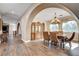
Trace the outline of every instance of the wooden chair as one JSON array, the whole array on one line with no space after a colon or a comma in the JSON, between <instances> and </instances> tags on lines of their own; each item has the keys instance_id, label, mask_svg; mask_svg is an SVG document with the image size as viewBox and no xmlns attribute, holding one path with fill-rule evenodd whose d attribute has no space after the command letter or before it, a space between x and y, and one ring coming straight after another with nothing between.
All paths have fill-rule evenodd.
<instances>
[{"instance_id":1,"label":"wooden chair","mask_svg":"<svg viewBox=\"0 0 79 59\"><path fill-rule=\"evenodd\" d=\"M56 34L58 33L54 32L50 32L50 36L51 44L52 42L55 46L58 45L58 40Z\"/></svg>"},{"instance_id":2,"label":"wooden chair","mask_svg":"<svg viewBox=\"0 0 79 59\"><path fill-rule=\"evenodd\" d=\"M71 49L72 46L71 41L73 40L75 36L75 32L73 32L70 38L66 38L65 41L67 44L68 42Z\"/></svg>"},{"instance_id":3,"label":"wooden chair","mask_svg":"<svg viewBox=\"0 0 79 59\"><path fill-rule=\"evenodd\" d=\"M61 43L60 43L63 47L64 49L64 47L68 42L71 49L72 46L71 41L73 40L75 36L75 32L73 32L70 38L69 38L65 36L64 38L64 35L62 39L61 37Z\"/></svg>"},{"instance_id":4,"label":"wooden chair","mask_svg":"<svg viewBox=\"0 0 79 59\"><path fill-rule=\"evenodd\" d=\"M3 43L8 41L7 34L8 33L2 33L4 34L0 35L1 39L1 43Z\"/></svg>"},{"instance_id":5,"label":"wooden chair","mask_svg":"<svg viewBox=\"0 0 79 59\"><path fill-rule=\"evenodd\" d=\"M44 43L46 41L48 41L48 44L50 40L48 32L43 32Z\"/></svg>"}]
</instances>

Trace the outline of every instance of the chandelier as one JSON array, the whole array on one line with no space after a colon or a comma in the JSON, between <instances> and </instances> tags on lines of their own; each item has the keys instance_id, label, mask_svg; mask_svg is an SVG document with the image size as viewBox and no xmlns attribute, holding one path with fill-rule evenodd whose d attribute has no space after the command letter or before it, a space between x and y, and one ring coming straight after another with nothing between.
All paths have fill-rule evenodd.
<instances>
[{"instance_id":1,"label":"chandelier","mask_svg":"<svg viewBox=\"0 0 79 59\"><path fill-rule=\"evenodd\" d=\"M61 20L60 19L56 17L56 12L55 15L54 19L51 20L51 24L60 24L61 22Z\"/></svg>"}]
</instances>

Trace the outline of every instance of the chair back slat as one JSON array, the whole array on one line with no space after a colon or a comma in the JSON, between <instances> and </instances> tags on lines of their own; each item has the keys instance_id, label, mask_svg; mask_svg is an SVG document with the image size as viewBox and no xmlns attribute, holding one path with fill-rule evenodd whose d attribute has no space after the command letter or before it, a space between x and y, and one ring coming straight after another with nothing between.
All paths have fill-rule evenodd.
<instances>
[{"instance_id":1,"label":"chair back slat","mask_svg":"<svg viewBox=\"0 0 79 59\"><path fill-rule=\"evenodd\" d=\"M43 32L43 36L44 40L50 40L49 37L49 36L48 32Z\"/></svg>"},{"instance_id":2,"label":"chair back slat","mask_svg":"<svg viewBox=\"0 0 79 59\"><path fill-rule=\"evenodd\" d=\"M75 36L75 32L73 32L72 35L67 41L72 41L73 40Z\"/></svg>"},{"instance_id":3,"label":"chair back slat","mask_svg":"<svg viewBox=\"0 0 79 59\"><path fill-rule=\"evenodd\" d=\"M58 42L56 34L58 33L54 32L50 32L50 37L51 41L56 42Z\"/></svg>"}]
</instances>

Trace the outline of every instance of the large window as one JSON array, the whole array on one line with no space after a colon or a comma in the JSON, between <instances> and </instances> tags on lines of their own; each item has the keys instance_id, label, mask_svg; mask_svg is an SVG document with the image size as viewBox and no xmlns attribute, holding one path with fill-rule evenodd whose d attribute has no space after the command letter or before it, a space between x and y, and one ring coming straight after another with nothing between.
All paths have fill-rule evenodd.
<instances>
[{"instance_id":1,"label":"large window","mask_svg":"<svg viewBox=\"0 0 79 59\"><path fill-rule=\"evenodd\" d=\"M64 22L62 27L64 32L78 32L77 23L74 21L70 21L66 23L65 24Z\"/></svg>"},{"instance_id":2,"label":"large window","mask_svg":"<svg viewBox=\"0 0 79 59\"><path fill-rule=\"evenodd\" d=\"M58 24L50 24L50 25L49 28L50 26L50 31L58 31Z\"/></svg>"}]
</instances>

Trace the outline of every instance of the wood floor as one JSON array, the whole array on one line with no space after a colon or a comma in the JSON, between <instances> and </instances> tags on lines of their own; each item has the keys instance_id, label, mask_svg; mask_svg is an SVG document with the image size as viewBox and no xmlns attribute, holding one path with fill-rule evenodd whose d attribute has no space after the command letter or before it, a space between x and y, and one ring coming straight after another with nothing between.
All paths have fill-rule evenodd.
<instances>
[{"instance_id":1,"label":"wood floor","mask_svg":"<svg viewBox=\"0 0 79 59\"><path fill-rule=\"evenodd\" d=\"M0 55L3 56L67 56L66 51L62 49L54 47L55 46L49 46L51 45L47 46L49 45L43 43L43 41L34 41L26 43L25 43L18 37L9 36L8 43L6 43L0 44Z\"/></svg>"}]
</instances>

